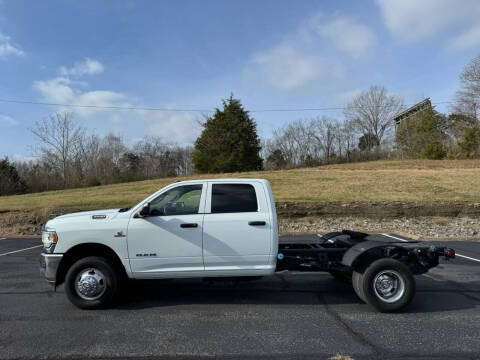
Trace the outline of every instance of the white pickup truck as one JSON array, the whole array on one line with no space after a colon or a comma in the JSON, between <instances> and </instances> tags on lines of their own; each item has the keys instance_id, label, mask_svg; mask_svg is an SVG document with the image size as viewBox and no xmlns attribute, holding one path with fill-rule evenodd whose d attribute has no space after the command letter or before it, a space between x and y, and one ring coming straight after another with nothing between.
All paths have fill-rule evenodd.
<instances>
[{"instance_id":1,"label":"white pickup truck","mask_svg":"<svg viewBox=\"0 0 480 360\"><path fill-rule=\"evenodd\" d=\"M440 257L454 258L454 251L396 236L370 235L352 231L333 232L306 243L279 243L277 219L274 200L270 184L265 179L207 179L177 182L167 186L130 208L73 213L47 221L42 236L44 246L40 261L40 272L55 288L64 282L66 295L73 304L84 309L106 307L118 300L121 286L130 279L188 278L193 277L259 277L271 275L277 271L327 271L340 280L351 282L358 296L379 311L396 311L407 305L413 298L415 291L414 274L420 274L437 265Z\"/></svg>"}]
</instances>

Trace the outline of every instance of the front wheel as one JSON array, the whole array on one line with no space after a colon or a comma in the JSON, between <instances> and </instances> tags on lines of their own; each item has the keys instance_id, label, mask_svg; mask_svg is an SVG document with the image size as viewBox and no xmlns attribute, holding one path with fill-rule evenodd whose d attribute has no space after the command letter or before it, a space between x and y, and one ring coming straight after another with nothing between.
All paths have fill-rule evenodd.
<instances>
[{"instance_id":1,"label":"front wheel","mask_svg":"<svg viewBox=\"0 0 480 360\"><path fill-rule=\"evenodd\" d=\"M370 264L361 277L357 279L357 284L361 298L380 312L392 312L399 311L410 303L415 295L416 285L413 275L408 267L400 261L392 259L379 259Z\"/></svg>"},{"instance_id":2,"label":"front wheel","mask_svg":"<svg viewBox=\"0 0 480 360\"><path fill-rule=\"evenodd\" d=\"M71 266L66 275L65 282L65 289L68 299L76 306L83 309L90 309L105 308L112 304L117 297L119 286L118 277L114 267L107 259L100 257L87 257L77 261Z\"/></svg>"}]
</instances>

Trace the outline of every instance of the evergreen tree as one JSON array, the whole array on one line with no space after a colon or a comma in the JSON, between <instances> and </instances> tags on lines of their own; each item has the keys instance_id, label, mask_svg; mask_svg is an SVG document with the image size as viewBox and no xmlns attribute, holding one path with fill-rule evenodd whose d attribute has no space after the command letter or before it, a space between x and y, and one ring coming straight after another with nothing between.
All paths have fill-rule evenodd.
<instances>
[{"instance_id":1,"label":"evergreen tree","mask_svg":"<svg viewBox=\"0 0 480 360\"><path fill-rule=\"evenodd\" d=\"M379 146L380 144L378 137L374 134L370 133L365 133L367 134L363 134L359 139L359 141L358 148L362 151L370 151L375 148Z\"/></svg>"},{"instance_id":2,"label":"evergreen tree","mask_svg":"<svg viewBox=\"0 0 480 360\"><path fill-rule=\"evenodd\" d=\"M398 147L407 155L411 157L419 157L435 159L443 158L446 154L443 144L446 138L445 130L447 122L445 115L437 112L433 109L427 109L409 119L405 119L397 126L396 133L396 142Z\"/></svg>"},{"instance_id":3,"label":"evergreen tree","mask_svg":"<svg viewBox=\"0 0 480 360\"><path fill-rule=\"evenodd\" d=\"M276 169L280 169L284 168L287 164L287 162L281 150L280 149L276 149L267 157L266 162L267 163L266 167Z\"/></svg>"},{"instance_id":4,"label":"evergreen tree","mask_svg":"<svg viewBox=\"0 0 480 360\"><path fill-rule=\"evenodd\" d=\"M470 128L466 128L462 140L458 143L460 150L461 155L465 157L478 157L480 154L480 128L474 127Z\"/></svg>"},{"instance_id":5,"label":"evergreen tree","mask_svg":"<svg viewBox=\"0 0 480 360\"><path fill-rule=\"evenodd\" d=\"M442 144L445 139L445 132L444 132L446 121L445 115L439 113L432 109L428 109L421 114L420 118L415 127L414 148L415 152L419 154L422 158L435 159L442 159L446 154L443 144Z\"/></svg>"},{"instance_id":6,"label":"evergreen tree","mask_svg":"<svg viewBox=\"0 0 480 360\"><path fill-rule=\"evenodd\" d=\"M8 158L0 159L0 195L8 195L24 193L27 188L23 179L19 175L14 165L9 162Z\"/></svg>"},{"instance_id":7,"label":"evergreen tree","mask_svg":"<svg viewBox=\"0 0 480 360\"><path fill-rule=\"evenodd\" d=\"M263 165L263 161L259 154L261 147L254 120L249 116L248 111L244 110L239 100L230 95L230 98L222 101L223 105L223 110L217 109L212 117L208 117L203 125L203 131L195 143L195 148L193 154L193 163L195 171L206 173L237 172L244 171L261 170Z\"/></svg>"}]
</instances>

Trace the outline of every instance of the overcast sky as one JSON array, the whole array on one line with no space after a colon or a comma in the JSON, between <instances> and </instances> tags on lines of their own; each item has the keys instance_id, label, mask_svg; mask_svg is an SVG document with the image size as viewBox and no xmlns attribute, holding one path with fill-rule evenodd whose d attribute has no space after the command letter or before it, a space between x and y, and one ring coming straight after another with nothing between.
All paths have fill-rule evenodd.
<instances>
[{"instance_id":1,"label":"overcast sky","mask_svg":"<svg viewBox=\"0 0 480 360\"><path fill-rule=\"evenodd\" d=\"M428 96L435 102L451 101L458 86L458 76L465 64L480 52L480 0L278 1L146 1L44 1L0 0L0 99L83 105L195 109L206 110L217 107L231 92L240 99L248 110L332 107L343 106L358 92L376 84L385 86L387 90L403 97L408 105ZM191 143L200 132L198 120L202 118L202 112L157 112L141 110L109 110L90 108L73 108L77 121L98 134L113 132L123 136L127 143L132 143L146 135L159 135L167 141L183 144ZM35 139L28 129L37 121L56 111L60 107L0 102L0 155L16 159L30 156ZM293 120L325 115L342 117L342 111L311 111L307 112L252 112L261 136L268 137L273 129ZM448 104L436 108L448 112Z\"/></svg>"}]
</instances>

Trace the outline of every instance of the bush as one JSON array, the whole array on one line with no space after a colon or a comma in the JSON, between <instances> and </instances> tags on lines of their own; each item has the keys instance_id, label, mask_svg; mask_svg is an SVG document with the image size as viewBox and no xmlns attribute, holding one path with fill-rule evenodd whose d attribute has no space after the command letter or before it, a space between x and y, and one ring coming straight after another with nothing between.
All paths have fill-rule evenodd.
<instances>
[{"instance_id":1,"label":"bush","mask_svg":"<svg viewBox=\"0 0 480 360\"><path fill-rule=\"evenodd\" d=\"M287 162L281 150L277 149L267 156L265 167L269 169L276 169L274 170L286 168Z\"/></svg>"},{"instance_id":2,"label":"bush","mask_svg":"<svg viewBox=\"0 0 480 360\"><path fill-rule=\"evenodd\" d=\"M380 142L378 138L375 134L369 133L367 133L362 135L359 139L358 148L362 151L370 151L375 148L377 148L380 144Z\"/></svg>"},{"instance_id":3,"label":"bush","mask_svg":"<svg viewBox=\"0 0 480 360\"><path fill-rule=\"evenodd\" d=\"M467 128L464 133L462 139L458 144L460 151L461 155L465 157L475 157L480 155L480 129L476 127L471 128Z\"/></svg>"},{"instance_id":4,"label":"bush","mask_svg":"<svg viewBox=\"0 0 480 360\"><path fill-rule=\"evenodd\" d=\"M0 160L0 195L7 195L20 194L26 192L27 188L24 179L19 176L17 170L13 164L9 162L8 158L3 158L5 159Z\"/></svg>"},{"instance_id":5,"label":"bush","mask_svg":"<svg viewBox=\"0 0 480 360\"><path fill-rule=\"evenodd\" d=\"M398 148L406 155L414 158L419 157L437 159L442 158L446 155L442 143L446 140L446 135L444 131L446 122L446 117L431 108L423 111L410 118L404 120L397 126L396 133L396 140Z\"/></svg>"},{"instance_id":6,"label":"bush","mask_svg":"<svg viewBox=\"0 0 480 360\"><path fill-rule=\"evenodd\" d=\"M424 147L421 149L420 154L422 158L425 158L435 160L443 159L446 155L445 149L443 147L441 143L437 140L433 140Z\"/></svg>"}]
</instances>

